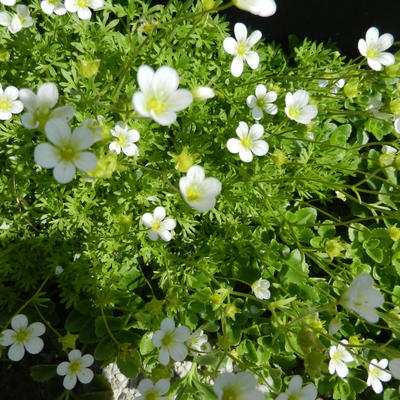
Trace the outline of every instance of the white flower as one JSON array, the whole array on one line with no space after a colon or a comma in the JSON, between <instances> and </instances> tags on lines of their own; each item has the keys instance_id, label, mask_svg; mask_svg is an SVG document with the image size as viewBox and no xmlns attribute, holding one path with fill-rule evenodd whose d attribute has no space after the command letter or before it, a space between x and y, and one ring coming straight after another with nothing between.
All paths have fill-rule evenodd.
<instances>
[{"instance_id":1,"label":"white flower","mask_svg":"<svg viewBox=\"0 0 400 400\"><path fill-rule=\"evenodd\" d=\"M268 17L276 13L276 4L274 0L233 0L233 4L237 7L241 9L262 17Z\"/></svg>"},{"instance_id":2,"label":"white flower","mask_svg":"<svg viewBox=\"0 0 400 400\"><path fill-rule=\"evenodd\" d=\"M29 325L28 324L28 320L26 316L22 314L18 314L11 319L11 329L4 330L0 335L0 346L11 346L8 351L8 356L11 361L19 361L24 357L25 349L31 354L38 354L43 348L44 344L43 340L38 337L45 333L45 326L40 322L35 322Z\"/></svg>"},{"instance_id":3,"label":"white flower","mask_svg":"<svg viewBox=\"0 0 400 400\"><path fill-rule=\"evenodd\" d=\"M41 8L43 12L49 15L53 14L53 12L58 15L64 15L67 11L62 1L60 0L45 0L41 1Z\"/></svg>"},{"instance_id":4,"label":"white flower","mask_svg":"<svg viewBox=\"0 0 400 400\"><path fill-rule=\"evenodd\" d=\"M0 4L1 3L6 6L11 6L15 5L16 1L17 0L0 0Z\"/></svg>"},{"instance_id":5,"label":"white flower","mask_svg":"<svg viewBox=\"0 0 400 400\"><path fill-rule=\"evenodd\" d=\"M135 398L135 400L168 400L167 397L161 396L168 392L170 387L170 382L166 379L162 379L156 382L155 386L150 379L144 379L139 383L138 390L141 394L141 396Z\"/></svg>"},{"instance_id":6,"label":"white flower","mask_svg":"<svg viewBox=\"0 0 400 400\"><path fill-rule=\"evenodd\" d=\"M259 120L263 117L264 112L271 115L275 115L278 111L277 105L272 104L277 98L277 93L273 91L268 92L264 84L258 84L255 91L255 96L253 95L248 96L246 101L248 106L252 109L252 115L254 119Z\"/></svg>"},{"instance_id":7,"label":"white flower","mask_svg":"<svg viewBox=\"0 0 400 400\"><path fill-rule=\"evenodd\" d=\"M176 70L167 66L162 66L155 71L150 67L146 65L139 66L137 76L138 84L141 91L134 93L132 100L133 107L139 114L145 117L150 117L161 125L166 126L170 125L176 121L176 112L186 108L193 102L193 97L190 91L186 89L178 89L179 83L179 76Z\"/></svg>"},{"instance_id":8,"label":"white flower","mask_svg":"<svg viewBox=\"0 0 400 400\"><path fill-rule=\"evenodd\" d=\"M255 296L260 299L269 299L271 295L269 290L270 284L269 280L263 279L259 279L252 284L252 289L254 293Z\"/></svg>"},{"instance_id":9,"label":"white flower","mask_svg":"<svg viewBox=\"0 0 400 400\"><path fill-rule=\"evenodd\" d=\"M313 118L317 116L318 111L316 106L308 104L309 100L309 95L307 91L303 90L299 90L294 93L287 93L285 97L285 104L286 102L285 112L290 119L294 120L299 123L304 124L309 124Z\"/></svg>"},{"instance_id":10,"label":"white flower","mask_svg":"<svg viewBox=\"0 0 400 400\"><path fill-rule=\"evenodd\" d=\"M391 374L384 370L388 364L388 359L383 359L378 362L377 359L373 359L370 363L368 373L367 385L372 387L375 392L379 394L383 391L383 386L381 382L387 382L391 380Z\"/></svg>"},{"instance_id":11,"label":"white flower","mask_svg":"<svg viewBox=\"0 0 400 400\"><path fill-rule=\"evenodd\" d=\"M243 60L247 62L251 69L256 69L259 64L259 57L258 53L254 51L250 51L251 47L255 45L259 41L262 36L261 32L258 30L254 31L247 39L247 27L242 23L236 23L234 27L235 39L231 37L225 38L223 44L224 50L229 54L235 56L231 65L231 72L233 76L238 77L242 74L244 65Z\"/></svg>"},{"instance_id":12,"label":"white flower","mask_svg":"<svg viewBox=\"0 0 400 400\"><path fill-rule=\"evenodd\" d=\"M4 220L0 226L0 229L3 230L8 230L10 227L10 225L6 222Z\"/></svg>"},{"instance_id":13,"label":"white flower","mask_svg":"<svg viewBox=\"0 0 400 400\"><path fill-rule=\"evenodd\" d=\"M329 366L329 370L330 374L334 374L336 372L339 377L343 378L347 376L349 371L346 364L354 360L352 356L345 348L345 347L340 344L336 346L331 346L329 352L330 358ZM341 340L341 343L348 345L348 340Z\"/></svg>"},{"instance_id":14,"label":"white flower","mask_svg":"<svg viewBox=\"0 0 400 400\"><path fill-rule=\"evenodd\" d=\"M175 362L174 365L174 370L177 375L181 378L183 378L188 374L192 367L193 363L189 361L184 361L182 362Z\"/></svg>"},{"instance_id":15,"label":"white flower","mask_svg":"<svg viewBox=\"0 0 400 400\"><path fill-rule=\"evenodd\" d=\"M176 221L172 218L166 218L166 211L164 207L159 206L154 209L153 215L149 213L144 214L141 219L142 223L147 227L151 228L148 234L149 238L154 241L158 239L158 237L165 241L170 241L172 238L173 232L171 232L176 226Z\"/></svg>"},{"instance_id":16,"label":"white flower","mask_svg":"<svg viewBox=\"0 0 400 400\"><path fill-rule=\"evenodd\" d=\"M400 117L398 117L394 119L394 128L397 133L400 133Z\"/></svg>"},{"instance_id":17,"label":"white flower","mask_svg":"<svg viewBox=\"0 0 400 400\"><path fill-rule=\"evenodd\" d=\"M58 107L53 110L50 110L55 107L59 97L58 89L54 83L44 83L38 88L37 95L28 89L21 89L19 92L19 96L27 112L24 113L21 118L23 126L28 129L36 129L43 130L46 123L50 120L56 118L68 121L73 117L75 111L73 107L69 106Z\"/></svg>"},{"instance_id":18,"label":"white flower","mask_svg":"<svg viewBox=\"0 0 400 400\"><path fill-rule=\"evenodd\" d=\"M133 144L140 139L140 135L138 131L134 129L129 129L128 125L121 122L118 122L115 126L111 131L112 136L117 138L109 145L109 149L119 155L121 151L128 156L139 156L139 151L137 145Z\"/></svg>"},{"instance_id":19,"label":"white flower","mask_svg":"<svg viewBox=\"0 0 400 400\"><path fill-rule=\"evenodd\" d=\"M65 361L59 364L56 370L58 375L65 376L63 382L64 387L68 390L70 390L74 388L77 382L77 378L81 383L85 384L89 383L94 377L93 371L86 367L93 365L94 359L92 355L88 354L82 356L80 351L75 349L69 352L68 356L69 362Z\"/></svg>"},{"instance_id":20,"label":"white flower","mask_svg":"<svg viewBox=\"0 0 400 400\"><path fill-rule=\"evenodd\" d=\"M79 127L74 130L72 134L68 125L64 120L58 119L52 119L45 125L45 133L47 137L53 144L45 143L38 144L34 151L34 156L35 162L44 168L53 168L53 175L57 182L62 183L69 183L73 178L77 169L84 171L91 171L97 166L97 157L92 153L84 150L89 147L94 143L94 138L92 133L87 129L83 127Z\"/></svg>"},{"instance_id":21,"label":"white flower","mask_svg":"<svg viewBox=\"0 0 400 400\"><path fill-rule=\"evenodd\" d=\"M0 120L8 120L12 118L12 114L16 114L22 112L24 106L22 102L16 99L18 98L18 89L13 86L7 87L4 91L0 83Z\"/></svg>"},{"instance_id":22,"label":"white flower","mask_svg":"<svg viewBox=\"0 0 400 400\"><path fill-rule=\"evenodd\" d=\"M161 364L166 365L169 363L169 359L171 358L175 361L182 361L186 358L188 351L184 343L189 338L190 334L189 328L185 326L181 326L175 329L175 321L171 318L165 318L161 323L161 329L157 331L153 334L152 340L154 347L160 347L160 350L158 359Z\"/></svg>"},{"instance_id":23,"label":"white flower","mask_svg":"<svg viewBox=\"0 0 400 400\"><path fill-rule=\"evenodd\" d=\"M33 25L33 20L30 15L29 8L22 4L16 6L16 13L0 12L0 25L6 26L11 33L15 33L19 32L22 28L26 28Z\"/></svg>"},{"instance_id":24,"label":"white flower","mask_svg":"<svg viewBox=\"0 0 400 400\"><path fill-rule=\"evenodd\" d=\"M196 86L198 87L194 87L191 91L192 97L193 95L193 100L197 101L201 101L209 99L214 97L215 93L213 89L209 87L205 86Z\"/></svg>"},{"instance_id":25,"label":"white flower","mask_svg":"<svg viewBox=\"0 0 400 400\"><path fill-rule=\"evenodd\" d=\"M240 372L236 374L232 373L223 373L217 377L214 383L214 390L219 400L223 400L227 399L234 400L264 400L264 394L255 389L256 385L256 380L253 375L248 372Z\"/></svg>"},{"instance_id":26,"label":"white flower","mask_svg":"<svg viewBox=\"0 0 400 400\"><path fill-rule=\"evenodd\" d=\"M77 13L78 17L83 20L87 20L91 18L92 13L90 8L96 11L102 8L104 4L104 0L65 0L65 7L67 11L73 13Z\"/></svg>"},{"instance_id":27,"label":"white flower","mask_svg":"<svg viewBox=\"0 0 400 400\"><path fill-rule=\"evenodd\" d=\"M375 309L377 307L381 307L384 303L384 298L380 291L373 288L374 280L369 274L359 274L353 281L350 286L345 292L342 297L342 302L344 306L350 309L358 314L369 322L374 323L378 322L379 317Z\"/></svg>"},{"instance_id":28,"label":"white flower","mask_svg":"<svg viewBox=\"0 0 400 400\"><path fill-rule=\"evenodd\" d=\"M389 369L392 375L395 379L400 379L400 359L394 359L389 362Z\"/></svg>"},{"instance_id":29,"label":"white flower","mask_svg":"<svg viewBox=\"0 0 400 400\"><path fill-rule=\"evenodd\" d=\"M293 376L289 383L287 392L279 394L276 400L290 400L294 399L299 400L315 400L317 396L317 391L315 385L311 383L307 385L303 388L302 386L303 382L301 376L297 375Z\"/></svg>"},{"instance_id":30,"label":"white flower","mask_svg":"<svg viewBox=\"0 0 400 400\"><path fill-rule=\"evenodd\" d=\"M179 182L180 191L186 201L191 207L200 212L207 212L215 206L216 200L216 196L220 193L222 188L221 183L219 180L213 177L205 178L205 174L204 169L200 166L196 165L189 168L186 176L181 178Z\"/></svg>"},{"instance_id":31,"label":"white flower","mask_svg":"<svg viewBox=\"0 0 400 400\"><path fill-rule=\"evenodd\" d=\"M65 269L61 266L59 265L55 267L55 274L58 275L62 274L64 270Z\"/></svg>"},{"instance_id":32,"label":"white flower","mask_svg":"<svg viewBox=\"0 0 400 400\"><path fill-rule=\"evenodd\" d=\"M372 27L368 29L366 35L366 39L360 39L358 43L358 48L361 54L362 55L367 58L367 62L371 69L378 71L382 70L382 66L389 66L395 63L395 57L390 53L384 51L393 45L394 39L392 35L388 33L379 36L379 32L376 27Z\"/></svg>"},{"instance_id":33,"label":"white flower","mask_svg":"<svg viewBox=\"0 0 400 400\"><path fill-rule=\"evenodd\" d=\"M198 329L196 331L192 333L188 340L186 344L191 348L199 352L207 352L211 350L211 346L208 342L208 338L207 334L204 334L204 330Z\"/></svg>"},{"instance_id":34,"label":"white flower","mask_svg":"<svg viewBox=\"0 0 400 400\"><path fill-rule=\"evenodd\" d=\"M236 130L239 139L234 138L230 138L227 142L227 147L230 152L235 154L239 153L240 159L244 162L251 162L253 159L253 153L258 156L263 156L268 152L269 148L268 144L264 140L260 140L264 132L264 129L262 125L258 124L252 125L250 131L246 122L240 121L238 126Z\"/></svg>"}]
</instances>

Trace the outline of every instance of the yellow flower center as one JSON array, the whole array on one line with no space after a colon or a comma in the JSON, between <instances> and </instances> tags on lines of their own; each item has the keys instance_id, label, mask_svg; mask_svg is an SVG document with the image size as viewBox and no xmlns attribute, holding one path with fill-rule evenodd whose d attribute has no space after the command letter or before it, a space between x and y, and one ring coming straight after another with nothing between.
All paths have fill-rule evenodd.
<instances>
[{"instance_id":1,"label":"yellow flower center","mask_svg":"<svg viewBox=\"0 0 400 400\"><path fill-rule=\"evenodd\" d=\"M170 333L165 333L165 334L162 340L161 341L162 346L168 347L174 340L173 339L173 335Z\"/></svg>"},{"instance_id":2,"label":"yellow flower center","mask_svg":"<svg viewBox=\"0 0 400 400\"><path fill-rule=\"evenodd\" d=\"M199 191L195 188L193 187L189 187L186 192L186 196L189 201L195 201L199 199L200 195L199 196Z\"/></svg>"},{"instance_id":3,"label":"yellow flower center","mask_svg":"<svg viewBox=\"0 0 400 400\"><path fill-rule=\"evenodd\" d=\"M152 224L152 229L156 231L160 229L161 225L159 221L154 221Z\"/></svg>"},{"instance_id":4,"label":"yellow flower center","mask_svg":"<svg viewBox=\"0 0 400 400\"><path fill-rule=\"evenodd\" d=\"M149 99L147 103L147 108L148 110L152 110L154 113L158 114L162 112L167 108L165 102L155 97L153 97Z\"/></svg>"},{"instance_id":5,"label":"yellow flower center","mask_svg":"<svg viewBox=\"0 0 400 400\"><path fill-rule=\"evenodd\" d=\"M248 49L248 45L247 47L246 43L239 43L237 47L237 54L240 55L245 55Z\"/></svg>"},{"instance_id":6,"label":"yellow flower center","mask_svg":"<svg viewBox=\"0 0 400 400\"><path fill-rule=\"evenodd\" d=\"M266 104L266 102L264 98L257 98L256 102L256 106L260 108L264 108Z\"/></svg>"},{"instance_id":7,"label":"yellow flower center","mask_svg":"<svg viewBox=\"0 0 400 400\"><path fill-rule=\"evenodd\" d=\"M59 0L48 0L49 3L55 5L57 4Z\"/></svg>"},{"instance_id":8,"label":"yellow flower center","mask_svg":"<svg viewBox=\"0 0 400 400\"><path fill-rule=\"evenodd\" d=\"M336 361L341 359L342 357L342 353L339 351L335 351L332 357L332 360Z\"/></svg>"},{"instance_id":9,"label":"yellow flower center","mask_svg":"<svg viewBox=\"0 0 400 400\"><path fill-rule=\"evenodd\" d=\"M366 57L369 58L377 58L378 56L378 51L377 53L376 49L371 48L366 51Z\"/></svg>"},{"instance_id":10,"label":"yellow flower center","mask_svg":"<svg viewBox=\"0 0 400 400\"><path fill-rule=\"evenodd\" d=\"M222 400L237 400L238 398L237 392L235 388L224 388L223 393L221 399Z\"/></svg>"},{"instance_id":11,"label":"yellow flower center","mask_svg":"<svg viewBox=\"0 0 400 400\"><path fill-rule=\"evenodd\" d=\"M81 8L87 8L89 4L89 1L87 0L77 0L76 3L77 6Z\"/></svg>"},{"instance_id":12,"label":"yellow flower center","mask_svg":"<svg viewBox=\"0 0 400 400\"><path fill-rule=\"evenodd\" d=\"M122 147L126 146L127 142L127 138L124 136L119 136L117 139L117 143Z\"/></svg>"},{"instance_id":13,"label":"yellow flower center","mask_svg":"<svg viewBox=\"0 0 400 400\"><path fill-rule=\"evenodd\" d=\"M159 398L158 393L157 391L151 391L147 392L145 396L145 400L157 400Z\"/></svg>"},{"instance_id":14,"label":"yellow flower center","mask_svg":"<svg viewBox=\"0 0 400 400\"><path fill-rule=\"evenodd\" d=\"M249 138L246 137L242 139L241 138L241 142L242 146L248 149L251 147L251 140L250 142Z\"/></svg>"},{"instance_id":15,"label":"yellow flower center","mask_svg":"<svg viewBox=\"0 0 400 400\"><path fill-rule=\"evenodd\" d=\"M70 373L73 374L77 374L83 369L83 365L80 359L76 360L74 360L70 362L70 364L68 368Z\"/></svg>"},{"instance_id":16,"label":"yellow flower center","mask_svg":"<svg viewBox=\"0 0 400 400\"><path fill-rule=\"evenodd\" d=\"M294 119L298 118L300 114L300 113L297 107L293 107L291 108L290 108L288 112L290 116Z\"/></svg>"},{"instance_id":17,"label":"yellow flower center","mask_svg":"<svg viewBox=\"0 0 400 400\"><path fill-rule=\"evenodd\" d=\"M65 144L59 145L58 150L58 155L61 160L67 162L73 161L76 157L79 151L75 145L71 143L67 143Z\"/></svg>"},{"instance_id":18,"label":"yellow flower center","mask_svg":"<svg viewBox=\"0 0 400 400\"><path fill-rule=\"evenodd\" d=\"M19 343L25 343L29 335L29 330L25 328L26 329L20 329L16 334L14 337L16 342Z\"/></svg>"},{"instance_id":19,"label":"yellow flower center","mask_svg":"<svg viewBox=\"0 0 400 400\"><path fill-rule=\"evenodd\" d=\"M11 105L10 101L6 99L0 99L0 111L8 111L10 109Z\"/></svg>"}]
</instances>

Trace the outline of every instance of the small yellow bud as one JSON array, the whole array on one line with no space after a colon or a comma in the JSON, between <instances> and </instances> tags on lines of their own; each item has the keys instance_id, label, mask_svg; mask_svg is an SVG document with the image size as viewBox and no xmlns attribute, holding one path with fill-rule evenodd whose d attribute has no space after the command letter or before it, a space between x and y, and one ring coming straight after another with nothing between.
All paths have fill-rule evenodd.
<instances>
[{"instance_id":1,"label":"small yellow bud","mask_svg":"<svg viewBox=\"0 0 400 400\"><path fill-rule=\"evenodd\" d=\"M77 63L77 67L79 72L82 76L86 78L90 78L96 75L98 72L100 64L100 60L98 59L94 60L90 59L85 59Z\"/></svg>"},{"instance_id":2,"label":"small yellow bud","mask_svg":"<svg viewBox=\"0 0 400 400\"><path fill-rule=\"evenodd\" d=\"M96 168L91 171L87 172L87 173L90 177L97 178L110 178L116 169L118 165L117 161L117 157L115 153L110 153L100 158L99 157Z\"/></svg>"},{"instance_id":3,"label":"small yellow bud","mask_svg":"<svg viewBox=\"0 0 400 400\"><path fill-rule=\"evenodd\" d=\"M398 226L394 226L389 229L389 234L390 238L394 241L396 241L400 240L400 228L396 227Z\"/></svg>"},{"instance_id":4,"label":"small yellow bud","mask_svg":"<svg viewBox=\"0 0 400 400\"><path fill-rule=\"evenodd\" d=\"M68 332L66 335L59 338L58 337L58 342L61 343L63 351L67 351L70 349L75 349L76 347L76 341L80 335L76 334L75 335Z\"/></svg>"},{"instance_id":5,"label":"small yellow bud","mask_svg":"<svg viewBox=\"0 0 400 400\"><path fill-rule=\"evenodd\" d=\"M153 298L150 302L146 303L145 308L146 311L150 314L154 316L161 316L163 313L163 307L164 301L162 300L158 300L155 298Z\"/></svg>"},{"instance_id":6,"label":"small yellow bud","mask_svg":"<svg viewBox=\"0 0 400 400\"><path fill-rule=\"evenodd\" d=\"M282 150L278 149L275 149L274 153L272 153L272 160L276 166L280 167L286 163L287 162L287 158L285 154Z\"/></svg>"},{"instance_id":7,"label":"small yellow bud","mask_svg":"<svg viewBox=\"0 0 400 400\"><path fill-rule=\"evenodd\" d=\"M187 147L184 147L182 151L179 155L174 157L173 159L175 163L175 167L178 171L183 172L187 172L192 165L193 165L195 161L199 156L199 154L190 154Z\"/></svg>"},{"instance_id":8,"label":"small yellow bud","mask_svg":"<svg viewBox=\"0 0 400 400\"><path fill-rule=\"evenodd\" d=\"M216 7L216 1L214 0L202 0L202 4L204 9L207 10L208 10L212 9Z\"/></svg>"},{"instance_id":9,"label":"small yellow bud","mask_svg":"<svg viewBox=\"0 0 400 400\"><path fill-rule=\"evenodd\" d=\"M337 240L335 239L330 239L332 240L328 240L325 245L325 252L332 258L340 256L342 251L345 249L343 245Z\"/></svg>"},{"instance_id":10,"label":"small yellow bud","mask_svg":"<svg viewBox=\"0 0 400 400\"><path fill-rule=\"evenodd\" d=\"M396 115L400 115L400 99L396 99L391 101L389 106L392 113Z\"/></svg>"},{"instance_id":11,"label":"small yellow bud","mask_svg":"<svg viewBox=\"0 0 400 400\"><path fill-rule=\"evenodd\" d=\"M131 225L132 225L133 221L132 215L120 215L119 218L119 223L123 226L127 227Z\"/></svg>"},{"instance_id":12,"label":"small yellow bud","mask_svg":"<svg viewBox=\"0 0 400 400\"><path fill-rule=\"evenodd\" d=\"M359 336L350 336L349 341L349 345L352 346L358 346L362 344L362 343L358 337Z\"/></svg>"},{"instance_id":13,"label":"small yellow bud","mask_svg":"<svg viewBox=\"0 0 400 400\"><path fill-rule=\"evenodd\" d=\"M234 305L236 304L230 303L225 308L224 312L227 317L232 319L235 320L235 316L239 311L239 309Z\"/></svg>"},{"instance_id":14,"label":"small yellow bud","mask_svg":"<svg viewBox=\"0 0 400 400\"><path fill-rule=\"evenodd\" d=\"M359 85L358 81L354 79L350 79L345 85L343 90L345 95L350 99L352 99L358 96L359 94Z\"/></svg>"},{"instance_id":15,"label":"small yellow bud","mask_svg":"<svg viewBox=\"0 0 400 400\"><path fill-rule=\"evenodd\" d=\"M0 48L0 62L5 62L9 61L10 57L10 51L5 48Z\"/></svg>"}]
</instances>

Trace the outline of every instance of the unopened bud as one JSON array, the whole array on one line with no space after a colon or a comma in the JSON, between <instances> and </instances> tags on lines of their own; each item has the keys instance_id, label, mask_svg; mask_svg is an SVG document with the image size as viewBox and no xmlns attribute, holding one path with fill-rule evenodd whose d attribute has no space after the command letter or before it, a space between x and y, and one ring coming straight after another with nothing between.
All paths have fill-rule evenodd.
<instances>
[{"instance_id":1,"label":"unopened bud","mask_svg":"<svg viewBox=\"0 0 400 400\"><path fill-rule=\"evenodd\" d=\"M90 59L85 59L78 62L77 65L78 70L81 75L86 78L90 78L96 75L98 72L100 64L100 60L98 59L94 60Z\"/></svg>"}]
</instances>

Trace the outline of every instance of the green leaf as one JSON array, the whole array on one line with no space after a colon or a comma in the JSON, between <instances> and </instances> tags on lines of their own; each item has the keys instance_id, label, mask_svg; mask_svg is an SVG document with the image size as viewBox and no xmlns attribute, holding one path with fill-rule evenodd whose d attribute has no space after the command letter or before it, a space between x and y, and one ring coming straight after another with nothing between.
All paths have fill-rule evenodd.
<instances>
[{"instance_id":1,"label":"green leaf","mask_svg":"<svg viewBox=\"0 0 400 400\"><path fill-rule=\"evenodd\" d=\"M57 375L56 370L57 366L55 365L35 365L30 367L30 374L33 379L37 382L45 382Z\"/></svg>"},{"instance_id":2,"label":"green leaf","mask_svg":"<svg viewBox=\"0 0 400 400\"><path fill-rule=\"evenodd\" d=\"M131 378L135 378L138 374L140 370L141 366L141 358L139 353L137 350L133 350L126 353L120 353L117 358L117 365L120 370L126 377Z\"/></svg>"},{"instance_id":3,"label":"green leaf","mask_svg":"<svg viewBox=\"0 0 400 400\"><path fill-rule=\"evenodd\" d=\"M96 360L109 360L116 356L118 349L117 345L112 340L110 337L106 337L98 343L96 347L94 352L94 356Z\"/></svg>"},{"instance_id":4,"label":"green leaf","mask_svg":"<svg viewBox=\"0 0 400 400\"><path fill-rule=\"evenodd\" d=\"M96 318L95 323L95 328L96 336L100 338L104 336L108 332L107 327L108 326L109 331L116 331L121 329L123 325L123 321L121 318L117 317L109 316L105 316L105 318L102 317L104 316L100 316Z\"/></svg>"},{"instance_id":5,"label":"green leaf","mask_svg":"<svg viewBox=\"0 0 400 400\"><path fill-rule=\"evenodd\" d=\"M349 138L352 130L352 128L350 124L346 124L340 126L334 130L331 134L329 141L332 145L344 146Z\"/></svg>"},{"instance_id":6,"label":"green leaf","mask_svg":"<svg viewBox=\"0 0 400 400\"><path fill-rule=\"evenodd\" d=\"M155 348L152 342L151 335L149 334L144 334L142 338L139 346L140 354L145 355L150 353Z\"/></svg>"},{"instance_id":7,"label":"green leaf","mask_svg":"<svg viewBox=\"0 0 400 400\"><path fill-rule=\"evenodd\" d=\"M73 310L68 316L65 323L65 329L69 332L79 332L87 321L88 319L87 315L84 315L79 312L75 310Z\"/></svg>"},{"instance_id":8,"label":"green leaf","mask_svg":"<svg viewBox=\"0 0 400 400\"><path fill-rule=\"evenodd\" d=\"M371 118L366 122L365 126L365 130L373 134L378 141L382 140L384 136L392 132L392 125L385 121L381 120L374 119Z\"/></svg>"}]
</instances>

